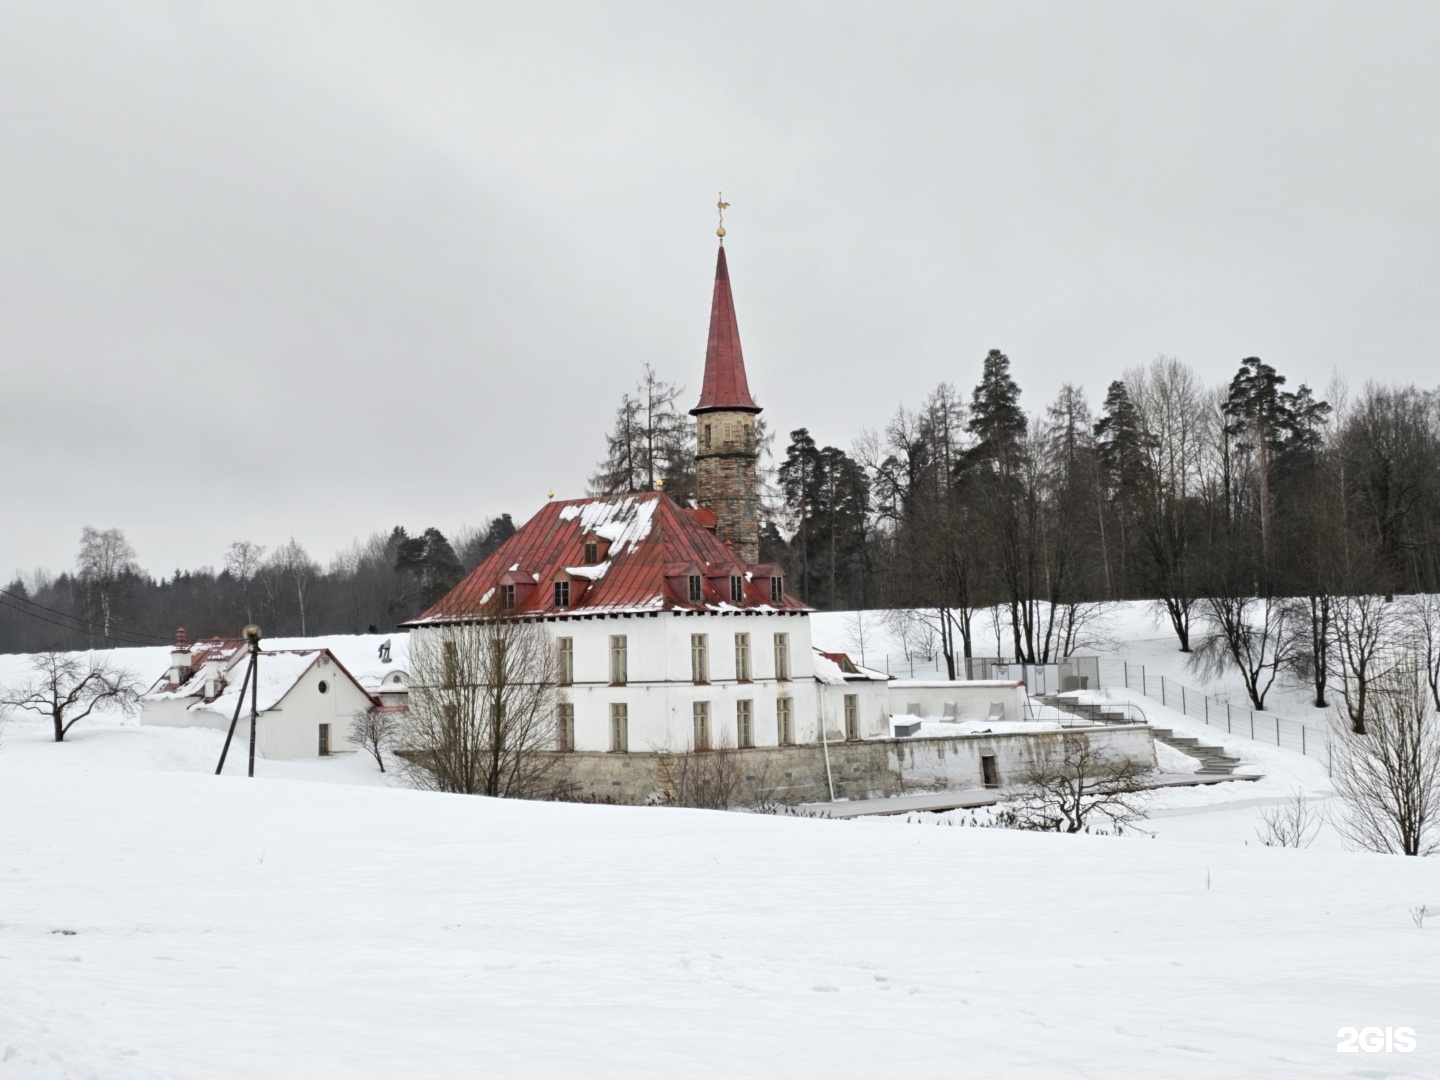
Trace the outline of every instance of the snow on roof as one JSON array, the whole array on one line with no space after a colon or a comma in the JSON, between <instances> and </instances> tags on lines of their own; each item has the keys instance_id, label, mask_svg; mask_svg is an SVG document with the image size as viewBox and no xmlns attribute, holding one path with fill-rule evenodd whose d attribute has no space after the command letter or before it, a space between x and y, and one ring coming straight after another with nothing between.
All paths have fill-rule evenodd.
<instances>
[{"instance_id":1,"label":"snow on roof","mask_svg":"<svg viewBox=\"0 0 1440 1080\"><path fill-rule=\"evenodd\" d=\"M403 674L409 674L409 633L402 630L384 634L330 635L302 638L279 638L262 642L262 649L327 649L352 677L368 690L374 691L384 677L398 670ZM390 663L385 663L380 657L380 647L389 642Z\"/></svg>"},{"instance_id":2,"label":"snow on roof","mask_svg":"<svg viewBox=\"0 0 1440 1080\"><path fill-rule=\"evenodd\" d=\"M628 544L631 553L637 550L639 543L649 535L658 500L651 498L640 501L632 496L615 499L598 499L586 502L569 503L561 508L558 518L563 521L577 520L583 533L592 532L617 547Z\"/></svg>"},{"instance_id":3,"label":"snow on roof","mask_svg":"<svg viewBox=\"0 0 1440 1080\"><path fill-rule=\"evenodd\" d=\"M277 705L320 657L321 649L308 651L262 652L257 665L257 707L262 714ZM240 693L244 689L248 700L249 690L244 685L244 675L238 664L224 691L212 701L200 700L190 707L192 711L202 710L216 712L228 716L234 714Z\"/></svg>"},{"instance_id":4,"label":"snow on roof","mask_svg":"<svg viewBox=\"0 0 1440 1080\"><path fill-rule=\"evenodd\" d=\"M843 685L848 682L863 681L874 681L887 682L889 678L883 673L854 664L846 654L828 653L816 648L813 652L813 668L817 681L831 685ZM838 657L842 657L851 670L848 672Z\"/></svg>"},{"instance_id":5,"label":"snow on roof","mask_svg":"<svg viewBox=\"0 0 1440 1080\"><path fill-rule=\"evenodd\" d=\"M295 679L323 652L328 652L343 671L368 692L376 693L384 686L392 689L396 684L384 682L388 676L399 672L402 684L408 681L408 659L409 636L404 630L389 634L341 635L263 640L260 662L262 672L272 669L278 673L294 666L296 656L310 657ZM246 656L242 642L225 641L218 646L212 642L197 643L192 652L193 673L185 683L172 689L153 689L146 697L157 699L177 699L203 696L205 685L203 661L207 655L222 660L227 686L224 698L243 681ZM388 643L390 663L380 658L381 647ZM164 675L155 687L165 686ZM263 698L265 684L262 678L261 693ZM232 695L229 707L233 710L234 700Z\"/></svg>"},{"instance_id":6,"label":"snow on roof","mask_svg":"<svg viewBox=\"0 0 1440 1080\"><path fill-rule=\"evenodd\" d=\"M892 733L895 724L911 724L919 722L920 730L909 737L940 737L960 735L995 734L1029 734L1039 732L1059 731L1063 729L1060 723L1044 721L1007 721L985 720L942 721L905 714L894 714L890 717ZM888 732L880 738L893 737Z\"/></svg>"},{"instance_id":7,"label":"snow on roof","mask_svg":"<svg viewBox=\"0 0 1440 1080\"><path fill-rule=\"evenodd\" d=\"M591 565L565 568L566 573L574 577L586 578L592 581L603 579L611 564L607 561L596 565Z\"/></svg>"},{"instance_id":8,"label":"snow on roof","mask_svg":"<svg viewBox=\"0 0 1440 1080\"><path fill-rule=\"evenodd\" d=\"M546 504L495 552L434 606L402 626L461 621L487 614L508 567L522 566L536 575L537 588L517 581L511 611L520 616L564 617L573 614L634 613L673 609L808 612L808 606L789 594L772 604L769 564L745 566L733 550L664 492L644 492ZM558 607L548 583L565 575L588 582L582 587L569 589L568 604ZM586 539L598 535L610 543L604 563L585 564ZM742 600L733 602L729 578L743 575L752 571L742 582ZM701 598L693 602L687 577L693 573L702 577Z\"/></svg>"},{"instance_id":9,"label":"snow on roof","mask_svg":"<svg viewBox=\"0 0 1440 1080\"><path fill-rule=\"evenodd\" d=\"M813 648L813 664L816 680L833 685L842 685L848 682L865 681L889 682L889 676L884 673L855 664L847 654Z\"/></svg>"},{"instance_id":10,"label":"snow on roof","mask_svg":"<svg viewBox=\"0 0 1440 1080\"><path fill-rule=\"evenodd\" d=\"M929 688L981 688L985 687L996 688L1010 688L1021 687L1025 685L1022 681L1014 680L893 680L890 685L895 689L908 688L920 689Z\"/></svg>"}]
</instances>

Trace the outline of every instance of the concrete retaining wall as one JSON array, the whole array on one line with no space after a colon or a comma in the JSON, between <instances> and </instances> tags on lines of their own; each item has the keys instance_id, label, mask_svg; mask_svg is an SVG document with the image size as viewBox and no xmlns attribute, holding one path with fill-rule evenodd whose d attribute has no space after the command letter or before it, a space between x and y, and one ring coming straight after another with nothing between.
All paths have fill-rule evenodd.
<instances>
[{"instance_id":1,"label":"concrete retaining wall","mask_svg":"<svg viewBox=\"0 0 1440 1080\"><path fill-rule=\"evenodd\" d=\"M983 786L981 757L993 755L1001 784L1008 782L1036 756L1052 750L1066 734L1081 734L1102 747L1106 757L1130 757L1155 766L1154 743L1146 725L1032 733L961 735L932 738L874 739L829 745L830 770L837 798L863 799L932 791L977 789ZM577 752L559 755L558 774L571 797L639 804L663 799L665 755L653 753L618 754ZM779 786L778 798L787 803L823 801L828 798L825 755L821 745L766 747L733 751L740 759L743 775L758 776L767 773Z\"/></svg>"}]
</instances>

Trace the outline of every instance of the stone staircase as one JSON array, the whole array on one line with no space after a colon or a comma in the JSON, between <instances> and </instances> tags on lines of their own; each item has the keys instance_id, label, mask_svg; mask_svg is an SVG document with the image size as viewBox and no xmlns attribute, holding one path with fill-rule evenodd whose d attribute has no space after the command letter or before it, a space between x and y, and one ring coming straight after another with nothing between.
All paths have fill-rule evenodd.
<instances>
[{"instance_id":1,"label":"stone staircase","mask_svg":"<svg viewBox=\"0 0 1440 1080\"><path fill-rule=\"evenodd\" d=\"M1175 734L1172 729L1152 727L1152 734L1154 738L1200 761L1201 766L1196 773L1208 775L1233 775L1235 770L1241 763L1240 759L1227 754L1221 747L1202 744L1193 736L1180 736Z\"/></svg>"},{"instance_id":2,"label":"stone staircase","mask_svg":"<svg viewBox=\"0 0 1440 1080\"><path fill-rule=\"evenodd\" d=\"M1151 733L1155 739L1198 760L1201 764L1196 774L1205 775L1233 775L1241 760L1224 752L1222 747L1203 744L1195 737L1177 735L1173 729L1151 726ZM1097 723L1110 725L1143 722L1123 706L1098 703L1081 703L1054 695L1040 697L1042 703Z\"/></svg>"}]
</instances>

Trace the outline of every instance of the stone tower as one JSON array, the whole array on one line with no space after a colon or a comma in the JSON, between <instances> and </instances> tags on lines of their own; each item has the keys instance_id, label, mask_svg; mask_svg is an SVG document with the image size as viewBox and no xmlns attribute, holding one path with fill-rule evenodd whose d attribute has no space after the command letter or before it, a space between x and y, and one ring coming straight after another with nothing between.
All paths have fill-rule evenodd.
<instances>
[{"instance_id":1,"label":"stone tower","mask_svg":"<svg viewBox=\"0 0 1440 1080\"><path fill-rule=\"evenodd\" d=\"M691 412L696 418L697 454L697 502L716 516L718 538L731 542L738 557L749 565L759 561L756 416L762 409L750 398L731 292L722 233L717 265L701 398Z\"/></svg>"}]
</instances>

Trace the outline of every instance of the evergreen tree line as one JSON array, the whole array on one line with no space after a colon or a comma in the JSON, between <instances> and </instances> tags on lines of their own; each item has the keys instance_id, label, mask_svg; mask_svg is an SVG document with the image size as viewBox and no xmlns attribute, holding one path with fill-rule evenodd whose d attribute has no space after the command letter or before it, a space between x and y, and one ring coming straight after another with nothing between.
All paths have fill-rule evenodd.
<instances>
[{"instance_id":1,"label":"evergreen tree line","mask_svg":"<svg viewBox=\"0 0 1440 1080\"><path fill-rule=\"evenodd\" d=\"M807 429L794 430L778 473L784 535L768 532L768 557L784 563L796 593L821 608L926 607L939 612L940 644L947 657L971 656L974 614L998 607L1002 631L1015 657L1036 663L1068 654L1087 616L1087 605L1126 598L1156 601L1183 652L1191 650L1192 619L1203 613L1209 630L1224 597L1245 601L1288 598L1303 608L1320 669L1335 597L1440 591L1440 392L1369 383L1353 399L1338 383L1324 401L1305 385L1288 390L1286 378L1259 358L1246 358L1228 384L1208 388L1188 366L1165 356L1110 383L1096 414L1082 387L1067 383L1039 415L1026 413L1007 356L993 349L967 402L948 384L939 385L916 410L902 406L880 432L864 432L850 452L816 446Z\"/></svg>"},{"instance_id":2,"label":"evergreen tree line","mask_svg":"<svg viewBox=\"0 0 1440 1080\"><path fill-rule=\"evenodd\" d=\"M509 514L490 519L484 527L458 530L453 542L433 526L413 536L400 526L355 542L321 567L294 538L272 550L245 540L230 544L220 570L205 568L156 579L140 568L133 548L118 529L83 529L75 569L53 576L44 572L17 577L0 591L0 653L168 643L182 626L192 640L213 636L235 637L246 623L259 623L268 638L341 633L387 632L435 602L516 531Z\"/></svg>"}]
</instances>

